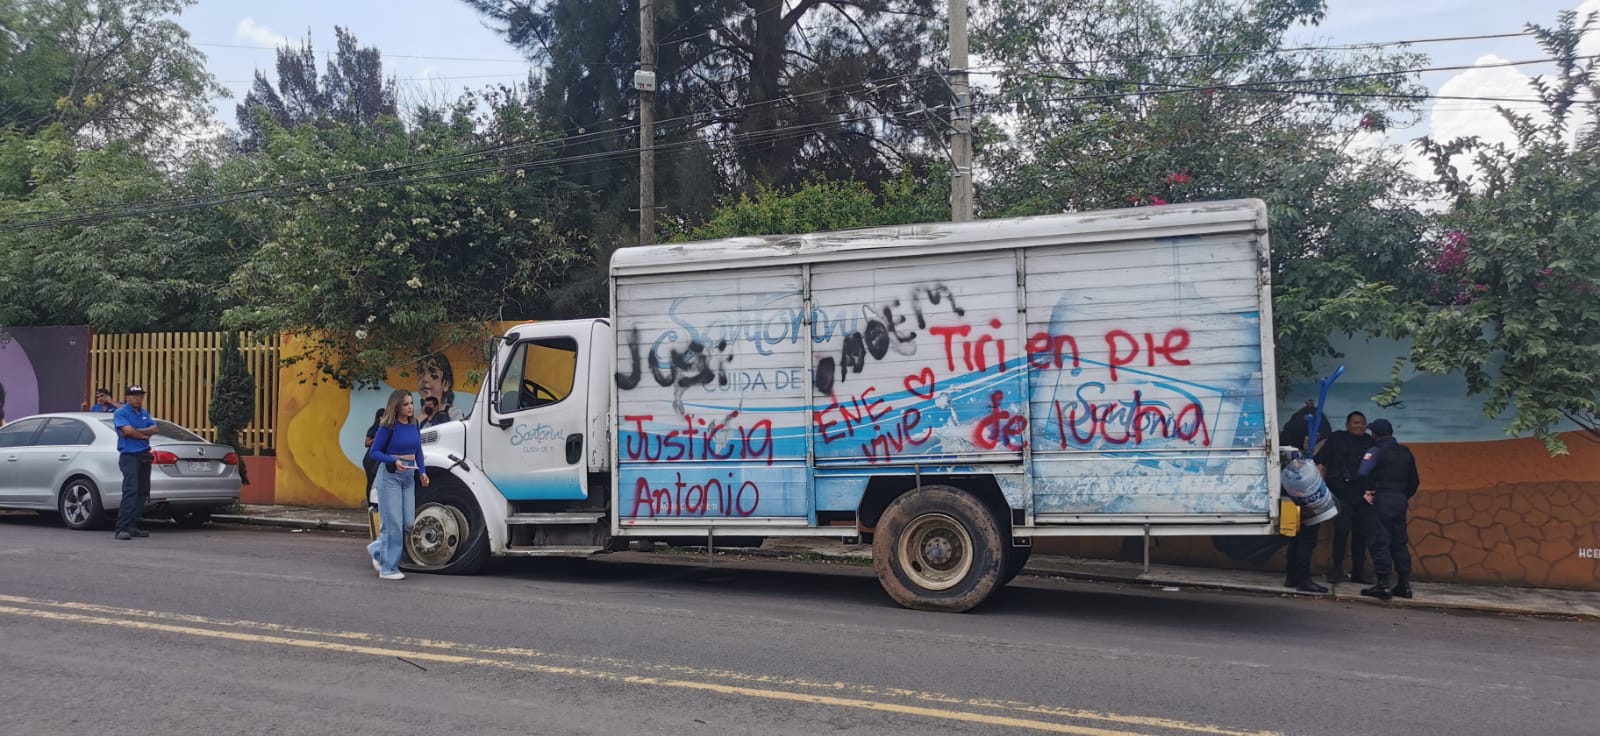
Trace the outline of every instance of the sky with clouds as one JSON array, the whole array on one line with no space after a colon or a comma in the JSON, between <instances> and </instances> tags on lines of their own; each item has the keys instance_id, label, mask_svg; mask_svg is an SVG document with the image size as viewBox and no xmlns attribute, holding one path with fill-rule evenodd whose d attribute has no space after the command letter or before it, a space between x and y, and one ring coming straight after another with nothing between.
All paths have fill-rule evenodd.
<instances>
[{"instance_id":1,"label":"sky with clouds","mask_svg":"<svg viewBox=\"0 0 1600 736\"><path fill-rule=\"evenodd\" d=\"M233 98L214 101L219 121L233 127L235 102L243 98L257 69L272 70L277 45L310 37L321 55L332 45L335 25L348 28L364 44L382 49L386 69L398 79L403 101L452 99L464 89L525 80L530 66L468 6L453 0L279 0L275 3L241 3L234 0L202 0L180 17L196 45L208 56L208 67L233 93ZM1338 45L1408 39L1521 32L1526 23L1552 24L1560 11L1600 12L1600 0L1330 0L1327 17L1320 26L1300 29L1293 36L1297 43ZM1419 45L1414 49L1430 54L1432 66L1484 66L1472 69L1426 73L1421 81L1439 95L1527 98L1530 75L1552 71L1550 64L1509 67L1488 65L1537 59L1546 56L1530 37ZM1486 102L1437 101L1415 127L1390 132L1389 141L1400 143L1425 135L1443 138L1473 134L1492 141L1509 139L1510 130ZM1585 53L1600 54L1600 31L1586 38Z\"/></svg>"}]
</instances>

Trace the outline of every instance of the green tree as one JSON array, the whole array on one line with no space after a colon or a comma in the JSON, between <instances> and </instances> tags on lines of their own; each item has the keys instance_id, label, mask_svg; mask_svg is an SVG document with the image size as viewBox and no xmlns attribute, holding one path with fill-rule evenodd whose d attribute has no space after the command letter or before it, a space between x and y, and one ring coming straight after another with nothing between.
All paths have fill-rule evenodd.
<instances>
[{"instance_id":1,"label":"green tree","mask_svg":"<svg viewBox=\"0 0 1600 736\"><path fill-rule=\"evenodd\" d=\"M261 145L262 131L260 116L267 116L280 127L336 122L357 126L371 126L381 116L397 117L395 80L384 76L380 50L373 47L361 47L354 34L345 28L336 26L337 50L327 62L325 75L319 78L313 46L309 37L297 48L283 47L278 50L276 68L278 82L275 88L263 71L256 71L252 88L237 109L241 148L254 151Z\"/></svg>"},{"instance_id":2,"label":"green tree","mask_svg":"<svg viewBox=\"0 0 1600 736\"><path fill-rule=\"evenodd\" d=\"M225 332L219 351L219 367L208 412L210 421L217 431L217 442L240 450L239 441L240 434L254 419L255 387L254 380L246 368L240 349L239 336L233 332ZM241 462L238 467L242 481L248 483L245 463Z\"/></svg>"},{"instance_id":3,"label":"green tree","mask_svg":"<svg viewBox=\"0 0 1600 736\"><path fill-rule=\"evenodd\" d=\"M183 210L136 217L99 217L92 213L123 211L132 206L195 196L209 190L211 171L195 167L175 176L126 143L118 141L99 149L78 149L63 128L53 127L32 137L0 135L0 160L7 150L20 150L33 157L28 175L32 190L24 200L0 200L0 289L7 297L0 301L0 324L87 324L104 331L215 329L226 302L220 289L241 260L239 244L226 238L224 213L202 210ZM48 226L27 225L38 219L80 218Z\"/></svg>"},{"instance_id":4,"label":"green tree","mask_svg":"<svg viewBox=\"0 0 1600 736\"><path fill-rule=\"evenodd\" d=\"M1426 291L1418 294L1408 327L1415 337L1412 360L1419 369L1435 373L1464 373L1470 392L1487 395L1483 414L1493 418L1511 410L1508 435L1536 434L1553 455L1568 452L1558 433L1569 421L1600 440L1600 286L1600 107L1583 102L1600 96L1597 61L1579 52L1580 37L1595 26L1595 17L1580 20L1569 11L1552 27L1528 26L1558 68L1553 76L1534 79L1531 90L1544 104L1542 113L1500 112L1516 133L1515 145L1489 144L1473 139L1419 142L1433 160L1439 181L1452 200L1452 208L1439 219L1430 269L1434 278Z\"/></svg>"},{"instance_id":5,"label":"green tree","mask_svg":"<svg viewBox=\"0 0 1600 736\"><path fill-rule=\"evenodd\" d=\"M656 4L659 94L655 98L658 132L658 202L664 216L695 222L709 213L719 195L766 186L787 190L819 177L837 181L860 180L874 187L931 158L926 142L940 122L928 112L948 102L948 91L933 68L944 52L933 0L802 0L675 0ZM572 224L614 242L629 241L638 201L636 171L615 162L630 159L637 140L632 75L638 64L638 0L464 0L502 30L508 41L541 67L540 112L569 134L588 136L566 148L569 154L595 156L593 162L570 167L569 174L593 193L592 207Z\"/></svg>"},{"instance_id":6,"label":"green tree","mask_svg":"<svg viewBox=\"0 0 1600 736\"><path fill-rule=\"evenodd\" d=\"M1412 114L1416 103L1385 98L1422 92L1406 69L1421 65L1423 58L1412 53L1284 51L1286 36L1295 26L1320 22L1326 9L1322 0L1184 0L1166 5L1124 0L1097 0L1065 6L1049 0L1001 0L983 7L974 49L997 64L996 89L979 104L985 112L979 143L981 213L991 217L1249 197L1269 203L1280 391L1293 376L1310 374L1313 358L1331 353L1330 335L1357 331L1392 333L1397 327L1392 300L1419 277L1417 243L1428 223L1411 205L1424 186L1407 173L1400 150L1381 144L1387 120Z\"/></svg>"},{"instance_id":7,"label":"green tree","mask_svg":"<svg viewBox=\"0 0 1600 736\"><path fill-rule=\"evenodd\" d=\"M507 127L528 126L526 103L509 91L490 95L486 102L465 98L450 115L409 131L397 118L382 116L366 127L335 122L284 129L267 119L256 187L314 181L294 196L238 204L239 221L268 231L263 243L234 275L227 293L238 302L224 316L230 328L304 336L314 347L308 359L334 380L347 385L378 377L391 366L416 359L436 341L454 342L477 335L471 329L458 333L448 325L478 325L491 320L542 316L543 290L584 259L580 239L556 229L551 216L567 205L568 192L557 171L539 162L549 151L529 153L521 163L473 158L473 153L501 141Z\"/></svg>"},{"instance_id":8,"label":"green tree","mask_svg":"<svg viewBox=\"0 0 1600 736\"><path fill-rule=\"evenodd\" d=\"M189 35L174 18L195 0L0 0L0 128L30 136L57 125L79 144L96 146L119 141L149 153L168 150L198 122L211 116L206 98L228 94L204 68L204 56L189 43Z\"/></svg>"},{"instance_id":9,"label":"green tree","mask_svg":"<svg viewBox=\"0 0 1600 736\"><path fill-rule=\"evenodd\" d=\"M889 183L880 196L862 182L815 181L788 192L762 187L754 195L740 194L724 202L706 223L683 232L680 240L698 240L758 235L803 233L940 221L948 216L948 190L929 186L907 173ZM942 186L948 180L935 176L935 180Z\"/></svg>"}]
</instances>

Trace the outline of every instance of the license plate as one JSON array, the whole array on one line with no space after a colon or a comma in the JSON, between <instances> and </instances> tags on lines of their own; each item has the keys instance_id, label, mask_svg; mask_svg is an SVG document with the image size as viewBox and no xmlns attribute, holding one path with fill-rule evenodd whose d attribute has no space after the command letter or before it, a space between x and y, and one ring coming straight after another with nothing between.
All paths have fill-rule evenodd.
<instances>
[{"instance_id":1,"label":"license plate","mask_svg":"<svg viewBox=\"0 0 1600 736\"><path fill-rule=\"evenodd\" d=\"M186 471L198 473L210 472L210 466L209 461L185 461Z\"/></svg>"}]
</instances>

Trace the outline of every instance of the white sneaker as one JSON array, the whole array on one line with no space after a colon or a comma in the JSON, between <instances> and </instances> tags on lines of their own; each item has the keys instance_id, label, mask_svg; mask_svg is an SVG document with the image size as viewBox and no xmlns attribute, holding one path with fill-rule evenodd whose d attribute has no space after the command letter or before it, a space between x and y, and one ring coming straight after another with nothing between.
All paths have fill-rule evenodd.
<instances>
[{"instance_id":1,"label":"white sneaker","mask_svg":"<svg viewBox=\"0 0 1600 736\"><path fill-rule=\"evenodd\" d=\"M381 566L377 559L368 557L372 563L375 572L382 573Z\"/></svg>"},{"instance_id":2,"label":"white sneaker","mask_svg":"<svg viewBox=\"0 0 1600 736\"><path fill-rule=\"evenodd\" d=\"M392 573L379 573L379 578L387 580L402 580L406 578L403 572L396 571Z\"/></svg>"}]
</instances>

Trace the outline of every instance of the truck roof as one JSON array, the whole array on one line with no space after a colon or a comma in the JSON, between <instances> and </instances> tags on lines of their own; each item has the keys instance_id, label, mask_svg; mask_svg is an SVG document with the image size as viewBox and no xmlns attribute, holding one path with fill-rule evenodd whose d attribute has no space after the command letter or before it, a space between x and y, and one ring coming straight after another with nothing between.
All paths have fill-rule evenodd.
<instances>
[{"instance_id":1,"label":"truck roof","mask_svg":"<svg viewBox=\"0 0 1600 736\"><path fill-rule=\"evenodd\" d=\"M622 276L769 266L829 260L857 260L905 256L909 250L921 255L957 252L973 252L1032 246L1194 236L1225 232L1253 231L1264 233L1267 227L1266 205L1259 199L1244 199L957 223L945 222L790 235L775 235L621 248L611 258L611 276Z\"/></svg>"}]
</instances>

